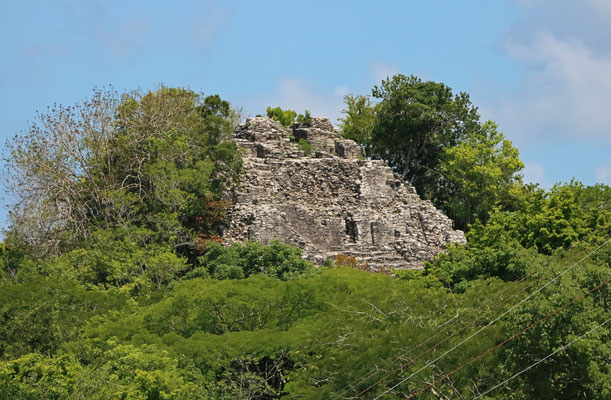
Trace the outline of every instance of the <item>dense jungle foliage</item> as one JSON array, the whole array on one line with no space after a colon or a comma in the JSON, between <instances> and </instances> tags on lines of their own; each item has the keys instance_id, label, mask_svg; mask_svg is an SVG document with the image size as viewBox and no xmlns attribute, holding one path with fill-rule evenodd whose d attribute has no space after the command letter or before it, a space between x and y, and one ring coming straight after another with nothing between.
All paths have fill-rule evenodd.
<instances>
[{"instance_id":1,"label":"dense jungle foliage","mask_svg":"<svg viewBox=\"0 0 611 400\"><path fill-rule=\"evenodd\" d=\"M361 143L370 157L382 157L467 231L468 245L452 245L420 271L396 271L395 277L365 272L357 261L343 256L317 267L302 258L300 250L281 243L221 245L216 234L228 204L222 194L240 179L241 161L236 144L227 140L238 113L217 95L205 96L186 89L164 87L145 93L94 92L91 99L72 107L54 106L24 133L8 142L9 187L17 200L0 251L0 399L408 399L607 399L611 397L611 266L611 189L605 185L585 186L575 180L546 190L521 182L519 153L491 121L482 123L467 94L454 95L447 85L399 75L384 81L372 93L377 103L366 96L347 95L343 134ZM286 124L307 123L310 116L269 108L267 113Z\"/></svg>"}]
</instances>

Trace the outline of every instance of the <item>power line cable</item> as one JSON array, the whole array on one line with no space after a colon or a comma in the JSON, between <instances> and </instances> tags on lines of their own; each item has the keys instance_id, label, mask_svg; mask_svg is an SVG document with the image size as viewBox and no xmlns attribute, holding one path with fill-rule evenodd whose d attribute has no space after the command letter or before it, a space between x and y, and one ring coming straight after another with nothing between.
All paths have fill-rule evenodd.
<instances>
[{"instance_id":1,"label":"power line cable","mask_svg":"<svg viewBox=\"0 0 611 400\"><path fill-rule=\"evenodd\" d=\"M436 348L459 333L483 320L488 313L491 312L510 298L520 294L529 288L533 286L535 282L532 283L532 284L511 295L508 299L496 304L495 306L485 311L480 317L468 324L456 330L450 335L435 344L431 347L419 354L404 365L401 365L351 398L357 398L367 392L378 384L382 382L395 373L400 370L413 363L423 355ZM422 345L443 331L436 333L428 339L421 343ZM406 354L396 358L398 359L404 357ZM420 345L416 345L413 349L420 347Z\"/></svg>"},{"instance_id":2,"label":"power line cable","mask_svg":"<svg viewBox=\"0 0 611 400\"><path fill-rule=\"evenodd\" d=\"M352 399L357 398L398 371L413 363L424 354L436 348L443 343L455 336L459 333L483 320L488 314L511 298L517 296L536 284L538 282L534 281L520 290L512 294L507 298L488 309L478 318L472 322L456 330L449 336L438 342L426 350L410 360L407 364L400 366L366 388L357 394L350 397ZM430 341L438 335L446 331L450 321L457 318L453 317L441 324L436 328L447 326L442 331L438 330L431 336L422 342L389 360L386 364L391 364L410 354L415 350ZM362 378L355 384L348 384L332 399L336 400L349 390L354 389L359 385L383 371L384 369L378 368ZM499 298L513 288L508 288L497 295L496 298ZM515 282L518 283L525 279L527 275L525 273ZM578 244L573 246L574 248L586 241L582 240ZM583 254L586 250L581 250L577 255ZM461 319L460 317L458 320L453 322L458 323Z\"/></svg>"},{"instance_id":3,"label":"power line cable","mask_svg":"<svg viewBox=\"0 0 611 400\"><path fill-rule=\"evenodd\" d=\"M464 314L459 316L455 316L438 325L434 334L418 344L407 349L396 356L391 360L387 361L386 364L391 364L410 354L415 350L429 342L439 335L443 333L454 324L462 319L459 317L464 317ZM336 400L349 390L352 389L385 370L378 368L360 379L357 383L345 386L332 400ZM484 316L498 307L508 300L509 298L513 297L527 289L528 288L523 288L519 292L511 294L508 298L496 304L484 312L477 320L470 324L471 325L480 321ZM435 348L442 343L455 335L459 331L457 330L445 339L437 343L414 358L414 361L427 352ZM508 288L496 296L498 298L513 288ZM514 283L518 284L526 277L524 276ZM363 392L361 392L355 396L351 396L352 398L360 396ZM465 325L461 330L466 328L470 325ZM441 331L438 329L444 327ZM388 375L382 379L383 381ZM394 370L391 374L395 372Z\"/></svg>"},{"instance_id":4,"label":"power line cable","mask_svg":"<svg viewBox=\"0 0 611 400\"><path fill-rule=\"evenodd\" d=\"M391 364L410 354L416 349L427 343L437 336L446 331L448 327L453 325L464 319L465 314L459 316L455 316L442 323L437 326L434 334L418 344L407 349L386 362L386 364ZM489 308L478 318L470 323L456 330L448 337L435 344L409 361L413 362L421 356L429 351L434 349L444 342L450 339L465 329L479 322L488 314L511 298L527 290L536 284L534 280L531 284L512 294L507 298ZM367 380L385 370L377 368L360 379L357 383L347 385L332 399L335 400L342 396L347 391L354 388ZM400 369L405 368L409 363L400 367L355 396L349 398L356 398ZM507 288L492 298L500 298L507 292L514 288ZM528 276L525 274L513 282L517 285ZM586 250L581 250L577 255L581 254ZM445 329L439 330L442 326Z\"/></svg>"},{"instance_id":5,"label":"power line cable","mask_svg":"<svg viewBox=\"0 0 611 400\"><path fill-rule=\"evenodd\" d=\"M546 320L554 316L560 312L586 297L590 294L610 283L611 279L609 279L577 297L570 302L560 307L523 329L496 345L482 353L456 368L452 371L441 378L433 381L432 383L420 390L406 397L406 400L410 399L422 393L433 386L435 382L441 382L465 367L480 359L486 355L499 348L505 344ZM389 391L393 389L404 381L403 381L398 384L389 389ZM374 399L374 400L378 399L381 395Z\"/></svg>"},{"instance_id":6,"label":"power line cable","mask_svg":"<svg viewBox=\"0 0 611 400\"><path fill-rule=\"evenodd\" d=\"M499 303L487 311L481 316L470 324L466 325L459 329L453 332L452 334L425 351L421 353L406 364L400 366L371 385L356 395L351 397L352 399L357 398L371 389L382 382L395 373L403 369L411 363L413 363L421 356L425 354L429 351L434 349L444 342L450 339L462 331L469 327L474 325L485 317L485 315L506 301L506 300ZM521 290L511 295L510 298L520 294L536 284L538 282L534 281L533 282ZM584 249L577 254L582 254L586 251ZM526 277L525 275L517 281L520 281ZM584 260L582 258L578 263ZM429 341L427 339L425 342ZM434 337L435 335L431 336Z\"/></svg>"},{"instance_id":7,"label":"power line cable","mask_svg":"<svg viewBox=\"0 0 611 400\"><path fill-rule=\"evenodd\" d=\"M554 277L516 304L504 312L486 325L441 355L430 361L422 367L390 388L374 399L375 400L379 399L383 395L387 393L433 364L468 341L493 324L528 300L548 286L573 269L583 261L597 252L609 243L611 238L575 263Z\"/></svg>"},{"instance_id":8,"label":"power line cable","mask_svg":"<svg viewBox=\"0 0 611 400\"><path fill-rule=\"evenodd\" d=\"M607 320L591 329L577 338L567 344L562 346L553 352L549 354L543 358L530 365L502 382L473 398L473 400L476 400L482 397L488 393L504 385L511 380L512 380L523 373L531 369L553 356L559 352L564 350L573 344L606 324L611 321L611 318L607 319Z\"/></svg>"}]
</instances>

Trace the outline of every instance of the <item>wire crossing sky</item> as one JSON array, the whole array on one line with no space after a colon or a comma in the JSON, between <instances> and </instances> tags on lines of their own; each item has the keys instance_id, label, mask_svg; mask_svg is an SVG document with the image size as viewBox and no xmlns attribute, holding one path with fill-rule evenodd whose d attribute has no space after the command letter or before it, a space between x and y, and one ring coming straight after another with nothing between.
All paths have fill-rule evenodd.
<instances>
[{"instance_id":1,"label":"wire crossing sky","mask_svg":"<svg viewBox=\"0 0 611 400\"><path fill-rule=\"evenodd\" d=\"M267 106L282 106L336 119L340 117L345 93L368 94L380 80L398 72L448 84L456 91L467 91L484 119L496 120L502 132L517 145L526 164L525 180L548 186L575 178L586 184L611 183L611 112L611 41L611 2L607 0L585 0L413 1L321 1L299 2L261 1L75 1L59 0L53 2L28 0L0 3L0 133L3 141L27 128L37 114L55 102L70 105L91 95L93 88L111 85L118 91L155 89L160 83L221 95L252 116L263 112ZM5 227L6 209L0 212L0 224Z\"/></svg>"}]
</instances>

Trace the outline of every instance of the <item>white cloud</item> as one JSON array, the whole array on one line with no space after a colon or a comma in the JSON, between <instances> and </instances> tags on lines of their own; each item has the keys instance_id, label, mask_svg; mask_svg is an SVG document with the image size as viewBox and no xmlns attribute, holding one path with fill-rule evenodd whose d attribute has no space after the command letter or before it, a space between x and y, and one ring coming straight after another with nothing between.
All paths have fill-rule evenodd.
<instances>
[{"instance_id":1,"label":"white cloud","mask_svg":"<svg viewBox=\"0 0 611 400\"><path fill-rule=\"evenodd\" d=\"M606 0L515 0L523 8L523 20L509 31L501 47L510 58L521 64L525 72L521 80L510 93L497 100L490 101L482 106L492 117L499 122L509 136L521 146L527 141L569 138L607 143L611 142L611 114L608 109L611 102L611 48L607 39L611 31L611 0Z\"/></svg>"},{"instance_id":2,"label":"white cloud","mask_svg":"<svg viewBox=\"0 0 611 400\"><path fill-rule=\"evenodd\" d=\"M371 62L369 67L370 73L374 79L376 86L380 84L382 80L389 78L398 73L398 67L394 64L386 63L378 61L373 61L375 62Z\"/></svg>"},{"instance_id":3,"label":"white cloud","mask_svg":"<svg viewBox=\"0 0 611 400\"><path fill-rule=\"evenodd\" d=\"M603 183L611 186L611 157L601 164L595 168L596 183Z\"/></svg>"},{"instance_id":4,"label":"white cloud","mask_svg":"<svg viewBox=\"0 0 611 400\"><path fill-rule=\"evenodd\" d=\"M234 103L243 105L247 115L263 114L268 105L274 107L279 106L285 109L292 109L300 113L307 109L311 112L312 116L325 117L329 118L332 123L336 124L343 108L343 96L349 92L348 88L340 86L330 90L324 88L312 82L303 79L292 77L285 77L280 79L272 92L252 95L242 99L238 99Z\"/></svg>"},{"instance_id":5,"label":"white cloud","mask_svg":"<svg viewBox=\"0 0 611 400\"><path fill-rule=\"evenodd\" d=\"M589 3L595 8L599 11L600 11L609 15L611 15L611 1L607 0L589 0Z\"/></svg>"},{"instance_id":6,"label":"white cloud","mask_svg":"<svg viewBox=\"0 0 611 400\"><path fill-rule=\"evenodd\" d=\"M524 177L524 181L527 183L537 183L545 187L544 180L545 176L543 167L540 163L534 162L525 162L525 167L522 172Z\"/></svg>"},{"instance_id":7,"label":"white cloud","mask_svg":"<svg viewBox=\"0 0 611 400\"><path fill-rule=\"evenodd\" d=\"M518 4L529 7L532 7L538 5L542 3L547 0L516 0Z\"/></svg>"},{"instance_id":8,"label":"white cloud","mask_svg":"<svg viewBox=\"0 0 611 400\"><path fill-rule=\"evenodd\" d=\"M561 7L572 4L576 4L580 7L590 7L595 9L599 11L611 13L611 1L607 0L540 0L515 0L519 5L530 8L543 5L547 3L548 7L550 4L557 7Z\"/></svg>"},{"instance_id":9,"label":"white cloud","mask_svg":"<svg viewBox=\"0 0 611 400\"><path fill-rule=\"evenodd\" d=\"M361 88L352 88L341 84L331 88L297 77L283 77L278 79L276 87L269 92L252 94L246 97L233 99L233 103L243 105L246 116L252 116L263 113L268 106L274 107L279 106L284 109L292 109L300 113L307 109L313 116L326 117L335 125L342 116L341 112L344 107L343 97L351 93L367 93L373 85L379 85L381 81L398 73L398 68L395 64L373 61L368 65L368 78L374 81Z\"/></svg>"},{"instance_id":10,"label":"white cloud","mask_svg":"<svg viewBox=\"0 0 611 400\"><path fill-rule=\"evenodd\" d=\"M145 2L137 7L126 7L119 9L103 1L94 0L86 2L66 1L63 7L57 7L64 25L58 35L60 40L65 40L64 36L78 36L83 42L82 46L98 46L119 61L130 60L145 52L179 48L183 50L196 51L207 50L212 46L216 37L231 16L231 11L215 0L189 0L180 7L168 5L145 6ZM185 37L193 39L186 42Z\"/></svg>"},{"instance_id":11,"label":"white cloud","mask_svg":"<svg viewBox=\"0 0 611 400\"><path fill-rule=\"evenodd\" d=\"M345 86L337 86L334 90L334 94L343 98L343 97L349 93L350 93L350 90Z\"/></svg>"}]
</instances>

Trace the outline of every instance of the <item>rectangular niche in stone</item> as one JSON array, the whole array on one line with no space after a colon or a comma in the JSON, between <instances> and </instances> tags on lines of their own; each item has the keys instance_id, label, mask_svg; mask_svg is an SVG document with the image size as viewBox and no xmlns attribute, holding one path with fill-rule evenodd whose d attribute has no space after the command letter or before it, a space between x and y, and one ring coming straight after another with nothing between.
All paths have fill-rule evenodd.
<instances>
[{"instance_id":1,"label":"rectangular niche in stone","mask_svg":"<svg viewBox=\"0 0 611 400\"><path fill-rule=\"evenodd\" d=\"M356 221L355 221L350 218L346 218L345 221L345 226L346 236L348 240L352 243L356 243L358 239L358 227Z\"/></svg>"}]
</instances>

